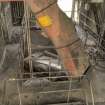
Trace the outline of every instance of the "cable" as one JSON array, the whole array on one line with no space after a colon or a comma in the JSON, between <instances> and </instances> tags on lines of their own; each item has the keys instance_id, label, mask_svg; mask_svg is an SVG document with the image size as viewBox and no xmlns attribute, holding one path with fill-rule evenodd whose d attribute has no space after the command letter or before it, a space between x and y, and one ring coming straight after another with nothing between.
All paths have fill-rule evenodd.
<instances>
[{"instance_id":1,"label":"cable","mask_svg":"<svg viewBox=\"0 0 105 105\"><path fill-rule=\"evenodd\" d=\"M35 13L35 15L37 15L41 13L46 10L58 2L56 1L54 1L54 2L50 4L44 8Z\"/></svg>"},{"instance_id":2,"label":"cable","mask_svg":"<svg viewBox=\"0 0 105 105\"><path fill-rule=\"evenodd\" d=\"M74 44L79 41L81 40L79 39L78 39L74 41L73 42L63 46L58 47L48 46L39 46L41 47L35 46L38 47L34 49L60 49L72 46Z\"/></svg>"}]
</instances>

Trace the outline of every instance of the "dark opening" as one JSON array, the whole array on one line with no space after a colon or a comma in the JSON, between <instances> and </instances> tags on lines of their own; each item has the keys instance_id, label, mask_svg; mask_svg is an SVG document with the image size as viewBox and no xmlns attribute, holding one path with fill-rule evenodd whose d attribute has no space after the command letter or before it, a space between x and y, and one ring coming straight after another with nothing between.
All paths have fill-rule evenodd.
<instances>
[{"instance_id":1,"label":"dark opening","mask_svg":"<svg viewBox=\"0 0 105 105\"><path fill-rule=\"evenodd\" d=\"M22 20L24 13L24 2L22 1L15 1L17 2L11 1L10 3L12 16L12 24L15 26L21 26L22 24Z\"/></svg>"}]
</instances>

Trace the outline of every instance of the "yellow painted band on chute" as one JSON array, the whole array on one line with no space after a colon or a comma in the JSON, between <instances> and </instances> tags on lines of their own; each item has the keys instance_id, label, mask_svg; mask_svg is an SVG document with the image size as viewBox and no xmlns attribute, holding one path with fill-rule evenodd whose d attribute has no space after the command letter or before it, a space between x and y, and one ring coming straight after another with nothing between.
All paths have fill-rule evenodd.
<instances>
[{"instance_id":1,"label":"yellow painted band on chute","mask_svg":"<svg viewBox=\"0 0 105 105\"><path fill-rule=\"evenodd\" d=\"M43 27L47 27L52 25L52 19L47 15L39 17L38 18L39 24Z\"/></svg>"}]
</instances>

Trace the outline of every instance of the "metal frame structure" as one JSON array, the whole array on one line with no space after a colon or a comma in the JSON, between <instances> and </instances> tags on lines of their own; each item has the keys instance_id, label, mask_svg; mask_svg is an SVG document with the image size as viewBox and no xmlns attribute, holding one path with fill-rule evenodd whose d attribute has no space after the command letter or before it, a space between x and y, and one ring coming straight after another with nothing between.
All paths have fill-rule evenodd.
<instances>
[{"instance_id":1,"label":"metal frame structure","mask_svg":"<svg viewBox=\"0 0 105 105\"><path fill-rule=\"evenodd\" d=\"M94 94L93 89L93 85L92 83L87 76L88 75L81 75L78 80L78 78L75 78L67 75L69 74L66 72L66 75L53 75L54 72L52 71L51 70L52 58L46 59L44 59L34 58L36 61L36 59L49 61L48 70L49 71L39 72L34 72L33 70L33 56L34 54L32 52L33 48L32 47L31 37L30 26L30 19L32 15L26 3L24 1L24 13L22 26L23 30L23 36L21 36L20 41L19 56L19 64L20 68L17 73L17 77L11 78L10 78L7 80L3 80L1 83L3 84L2 89L4 93L3 94L1 98L1 104L6 105L11 105L16 103L20 105L24 105L27 104L27 99L31 104L40 105L44 105L42 104L50 105L54 105L52 104L59 105L82 105L88 105L90 104L95 105ZM26 72L24 70L25 60L28 62L29 70L30 71ZM93 20L84 14L80 12L80 14L88 19L93 22ZM36 75L40 75L42 74L47 74L47 76L43 76L38 78L36 78ZM59 70L57 70L56 72L55 70L55 74L59 74L61 71L61 73L66 71ZM12 93L10 92L9 91L10 88L13 89ZM61 78L65 78L65 80L61 81L58 79L63 79ZM24 75L28 75L28 77L24 78ZM86 23L83 25L88 26ZM37 47L34 49L39 50ZM80 59L82 59L83 58L78 58ZM76 59L78 59L77 58L73 58ZM61 65L60 65L61 67L63 66ZM28 58L27 60L25 59ZM28 99L29 96L29 101ZM37 85L36 83L37 81ZM28 91L28 95L27 93Z\"/></svg>"}]
</instances>

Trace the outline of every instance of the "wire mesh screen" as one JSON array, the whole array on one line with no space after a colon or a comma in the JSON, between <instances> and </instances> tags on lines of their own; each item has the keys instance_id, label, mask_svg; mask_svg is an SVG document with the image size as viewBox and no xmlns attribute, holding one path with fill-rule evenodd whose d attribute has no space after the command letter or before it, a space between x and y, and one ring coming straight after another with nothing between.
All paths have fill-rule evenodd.
<instances>
[{"instance_id":1,"label":"wire mesh screen","mask_svg":"<svg viewBox=\"0 0 105 105\"><path fill-rule=\"evenodd\" d=\"M10 4L11 8L11 12L15 14L12 14L12 21L13 25L18 25L16 26L21 25L23 16L24 14L24 2L22 1L15 1L17 2L11 1Z\"/></svg>"},{"instance_id":2,"label":"wire mesh screen","mask_svg":"<svg viewBox=\"0 0 105 105\"><path fill-rule=\"evenodd\" d=\"M79 9L79 13L78 11L79 15L79 23L81 28L82 26L82 29L86 31L86 37L87 35L86 44L89 39L90 41L90 37L92 39L94 43L93 46L95 48L96 48L98 53L102 56L103 55L104 57L104 47L103 43L105 42L104 37L104 27L103 29L104 25L104 18L103 18L105 14L104 13L105 9L104 8L104 2L97 4L98 3L94 4L96 3L91 3L88 1L83 1L85 2L81 2L81 7Z\"/></svg>"},{"instance_id":3,"label":"wire mesh screen","mask_svg":"<svg viewBox=\"0 0 105 105\"><path fill-rule=\"evenodd\" d=\"M13 79L5 80L1 82L3 93L1 96L1 104L7 105L16 105L14 104L21 105L28 105L32 104L37 105L51 105L55 104L60 105L58 104L67 105L65 104L74 105L89 105L89 103L93 102L93 105L94 105L93 95L91 87L91 85L89 85L88 90L88 91L82 85L82 81L81 80L77 80L72 78L68 78L72 80L67 81L53 82L51 82L47 80L45 80L45 78L38 79L34 78L30 78L32 79ZM89 84L88 81L87 80L85 81L88 85ZM88 92L89 92L90 95L88 97ZM37 80L37 84L36 82Z\"/></svg>"},{"instance_id":4,"label":"wire mesh screen","mask_svg":"<svg viewBox=\"0 0 105 105\"><path fill-rule=\"evenodd\" d=\"M13 23L12 26L13 27L15 21L17 25L18 24L22 23L21 29L22 33L19 37L18 54L18 64L19 68L20 69L16 70L16 75L11 77L12 78L5 79L1 81L1 87L0 85L1 91L1 97L0 97L2 105L33 105L31 104L38 105L88 105L90 104L95 105L93 90L92 84L91 83L86 75L83 74L84 70L88 69L88 64L84 64L84 62L88 62L88 56L84 57L80 54L77 54L77 50L78 48L81 53L82 49L81 51L82 44L78 44L78 42L76 42L74 46L71 46L71 49L76 51L75 55L80 55L77 57L73 58L78 67L81 61L82 65L78 72L84 75L80 75L78 78L70 76L68 72L64 69L62 62L57 53L51 41L48 40L48 38L43 37L42 34L45 30L41 29L35 18L27 5L25 1L21 3L19 3L15 2L9 3L12 12L16 12L16 14L12 14L11 18Z\"/></svg>"}]
</instances>

